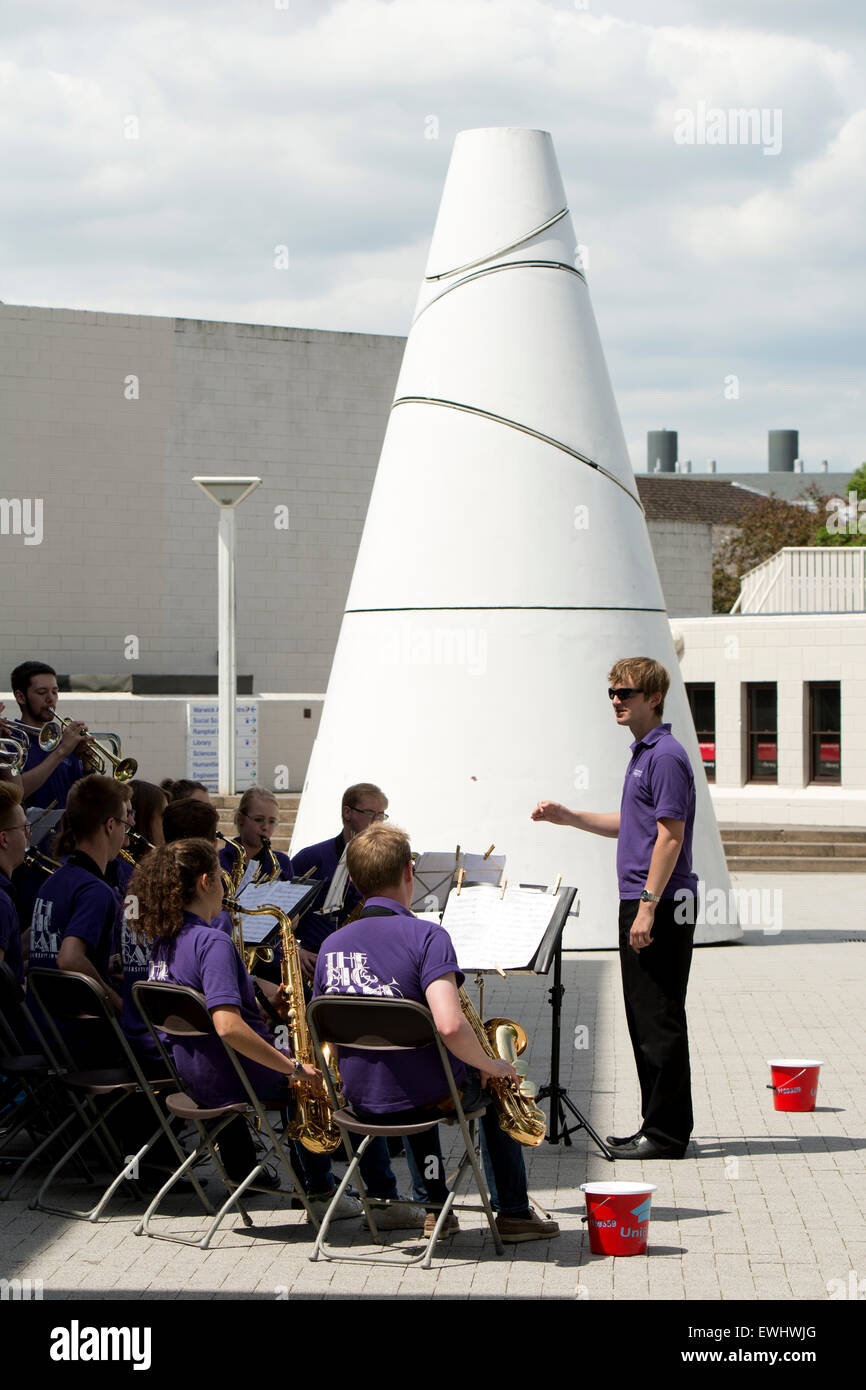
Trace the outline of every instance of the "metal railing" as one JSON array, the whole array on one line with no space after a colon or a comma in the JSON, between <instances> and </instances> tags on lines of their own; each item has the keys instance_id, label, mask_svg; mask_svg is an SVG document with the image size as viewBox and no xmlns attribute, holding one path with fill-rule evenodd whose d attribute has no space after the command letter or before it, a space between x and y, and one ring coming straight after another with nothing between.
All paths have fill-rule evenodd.
<instances>
[{"instance_id":1,"label":"metal railing","mask_svg":"<svg viewBox=\"0 0 866 1390\"><path fill-rule=\"evenodd\" d=\"M810 547L786 547L742 576L740 592L730 613L825 613L866 611L866 546L814 546Z\"/></svg>"}]
</instances>

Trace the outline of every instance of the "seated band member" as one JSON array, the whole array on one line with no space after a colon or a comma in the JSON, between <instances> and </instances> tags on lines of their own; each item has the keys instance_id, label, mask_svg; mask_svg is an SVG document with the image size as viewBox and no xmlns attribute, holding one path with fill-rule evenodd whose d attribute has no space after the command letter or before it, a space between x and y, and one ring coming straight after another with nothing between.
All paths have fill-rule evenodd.
<instances>
[{"instance_id":1,"label":"seated band member","mask_svg":"<svg viewBox=\"0 0 866 1390\"><path fill-rule=\"evenodd\" d=\"M263 788L253 787L244 791L234 818L244 859L244 880L251 876L251 865L255 866L252 872L265 878L277 878L281 881L290 881L293 875L292 861L284 852L271 850L269 842L277 828L279 807L275 797ZM223 845L219 852L220 867L230 874L234 874L238 865L238 845L229 843ZM274 873L275 864L279 872Z\"/></svg>"},{"instance_id":2,"label":"seated band member","mask_svg":"<svg viewBox=\"0 0 866 1390\"><path fill-rule=\"evenodd\" d=\"M86 773L86 725L81 721L73 721L64 731L58 747L50 752L43 752L38 743L39 731L54 720L59 691L55 670L42 662L31 661L22 663L12 671L10 681L19 710L19 718L14 722L27 733L30 744L26 763L21 775L21 786L25 805L65 807L70 788Z\"/></svg>"},{"instance_id":3,"label":"seated band member","mask_svg":"<svg viewBox=\"0 0 866 1390\"><path fill-rule=\"evenodd\" d=\"M321 1089L321 1076L315 1067L300 1064L271 1042L255 999L253 983L231 940L211 925L222 904L222 882L215 848L203 839L178 840L152 851L137 868L130 887L138 903L138 929L151 945L150 979L187 986L203 993L216 1030L237 1051L254 1090L262 1099L290 1103L290 1082L299 1077ZM246 1100L232 1064L217 1038L172 1039L173 1058L185 1084L199 1105L218 1106ZM234 1181L241 1181L255 1164L255 1149L246 1123L240 1120L224 1128L217 1142L225 1168ZM293 1164L313 1202L323 1207L336 1186L328 1158L293 1147ZM263 1171L255 1185L270 1190L280 1188L279 1175ZM362 1210L357 1198L345 1197L341 1216L355 1216Z\"/></svg>"},{"instance_id":4,"label":"seated band member","mask_svg":"<svg viewBox=\"0 0 866 1390\"><path fill-rule=\"evenodd\" d=\"M184 799L191 797L204 802L210 803L210 794L207 788L200 782L187 779L181 779L175 780L167 777L161 781L160 788L164 791L170 802L175 800Z\"/></svg>"},{"instance_id":5,"label":"seated band member","mask_svg":"<svg viewBox=\"0 0 866 1390\"><path fill-rule=\"evenodd\" d=\"M352 880L366 902L360 918L332 935L322 944L315 973L314 994L362 994L402 998L426 1004L451 1055L456 1085L464 1090L463 1103L466 1110L489 1104L482 1121L492 1205L497 1212L497 1227L504 1244L552 1238L560 1233L555 1221L542 1221L529 1207L522 1147L501 1130L486 1082L493 1077L517 1082L517 1073L509 1062L487 1056L461 1009L457 990L463 980L449 935L441 926L416 918L411 911L414 877L409 837L398 828L377 823L348 842L347 861ZM341 1047L339 1065L345 1096L362 1119L411 1124L429 1118L444 1097L450 1100L447 1082L435 1048L420 1051L379 1053ZM426 1185L428 1200L442 1205L447 1192L437 1129L406 1138ZM442 1234L457 1230L457 1218L450 1214ZM431 1212L424 1227L431 1233L437 1217Z\"/></svg>"},{"instance_id":6,"label":"seated band member","mask_svg":"<svg viewBox=\"0 0 866 1390\"><path fill-rule=\"evenodd\" d=\"M86 974L105 990L118 1016L122 1011L122 999L110 980L110 961L118 946L121 905L118 896L105 879L106 866L118 853L126 833L128 790L113 779L92 774L78 781L70 792L66 810L70 852L67 861L41 885L34 905L30 941L30 968L55 968ZM89 1031L69 1025L62 1028L79 1066L99 1061L82 1056L75 1048L76 1038L89 1038Z\"/></svg>"},{"instance_id":7,"label":"seated band member","mask_svg":"<svg viewBox=\"0 0 866 1390\"><path fill-rule=\"evenodd\" d=\"M218 848L216 833L219 822L219 813L212 803L190 796L169 802L162 816L162 840L167 844L183 839L204 839ZM211 924L231 938L233 934L233 922L231 913L223 906Z\"/></svg>"},{"instance_id":8,"label":"seated band member","mask_svg":"<svg viewBox=\"0 0 866 1390\"><path fill-rule=\"evenodd\" d=\"M21 802L21 788L15 783L2 782L0 786L0 960L4 960L23 989L24 974L22 938L15 893L11 880L12 871L23 862L29 837L29 829Z\"/></svg>"},{"instance_id":9,"label":"seated band member","mask_svg":"<svg viewBox=\"0 0 866 1390\"><path fill-rule=\"evenodd\" d=\"M162 818L168 804L168 798L166 792L155 784L134 778L129 784L132 795L132 806L137 834L156 848L164 842L162 823ZM140 841L133 838L133 847L132 852L137 862L147 850Z\"/></svg>"},{"instance_id":10,"label":"seated band member","mask_svg":"<svg viewBox=\"0 0 866 1390\"><path fill-rule=\"evenodd\" d=\"M312 978L317 953L323 940L339 928L360 904L361 895L349 878L346 862L346 848L350 841L373 824L387 820L388 799L380 788L370 783L358 783L347 788L342 800L342 828L338 836L300 850L292 859L294 874L299 877L313 869L312 878L323 880L324 885L315 904L316 910L306 912L299 926L298 935L302 966L308 977Z\"/></svg>"}]
</instances>

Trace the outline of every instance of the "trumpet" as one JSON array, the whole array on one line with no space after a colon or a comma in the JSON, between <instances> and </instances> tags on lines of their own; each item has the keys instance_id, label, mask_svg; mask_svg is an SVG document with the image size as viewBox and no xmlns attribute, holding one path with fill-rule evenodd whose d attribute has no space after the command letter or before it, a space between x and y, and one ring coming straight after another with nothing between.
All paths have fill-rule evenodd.
<instances>
[{"instance_id":1,"label":"trumpet","mask_svg":"<svg viewBox=\"0 0 866 1390\"><path fill-rule=\"evenodd\" d=\"M130 846L129 850L121 848L118 855L127 862L134 865L138 862L131 850L137 850L140 856L156 848L145 836L134 830L127 830L126 838Z\"/></svg>"},{"instance_id":2,"label":"trumpet","mask_svg":"<svg viewBox=\"0 0 866 1390\"><path fill-rule=\"evenodd\" d=\"M62 867L62 861L55 859L33 846L26 849L24 861L28 868L41 870L48 876L52 875L56 870Z\"/></svg>"},{"instance_id":3,"label":"trumpet","mask_svg":"<svg viewBox=\"0 0 866 1390\"><path fill-rule=\"evenodd\" d=\"M137 760L130 758L120 759L111 754L107 748L90 735L84 735L89 745L88 751L94 764L92 771L103 776L109 764L112 768L112 775L115 780L125 783L133 779L138 769ZM59 746L65 730L73 720L55 715L54 719L42 727L38 734L38 743L43 752L51 752Z\"/></svg>"},{"instance_id":4,"label":"trumpet","mask_svg":"<svg viewBox=\"0 0 866 1390\"><path fill-rule=\"evenodd\" d=\"M13 775L18 776L23 770L27 760L29 749L26 741L10 733L6 735L0 736L0 766L10 771ZM4 727L0 725L0 732Z\"/></svg>"}]
</instances>

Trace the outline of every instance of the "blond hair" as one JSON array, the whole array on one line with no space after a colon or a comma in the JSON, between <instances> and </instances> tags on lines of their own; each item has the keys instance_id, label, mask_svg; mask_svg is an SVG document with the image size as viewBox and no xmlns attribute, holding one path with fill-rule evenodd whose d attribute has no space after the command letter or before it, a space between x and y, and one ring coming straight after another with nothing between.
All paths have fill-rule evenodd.
<instances>
[{"instance_id":1,"label":"blond hair","mask_svg":"<svg viewBox=\"0 0 866 1390\"><path fill-rule=\"evenodd\" d=\"M381 823L375 823L353 838L347 845L346 860L350 877L363 898L379 894L384 890L398 888L406 865L411 859L411 848L408 835L397 827Z\"/></svg>"},{"instance_id":2,"label":"blond hair","mask_svg":"<svg viewBox=\"0 0 866 1390\"><path fill-rule=\"evenodd\" d=\"M608 682L611 687L627 685L641 691L647 698L658 693L661 697L655 711L661 717L663 713L665 698L670 686L670 679L667 669L655 660L645 657L624 658L615 662L608 675Z\"/></svg>"}]
</instances>

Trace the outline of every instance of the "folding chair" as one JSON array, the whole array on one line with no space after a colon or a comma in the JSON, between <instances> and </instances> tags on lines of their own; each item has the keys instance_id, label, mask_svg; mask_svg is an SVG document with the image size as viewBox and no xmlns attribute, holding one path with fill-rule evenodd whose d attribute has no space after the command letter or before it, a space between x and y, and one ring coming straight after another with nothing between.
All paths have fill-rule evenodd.
<instances>
[{"instance_id":1,"label":"folding chair","mask_svg":"<svg viewBox=\"0 0 866 1390\"><path fill-rule=\"evenodd\" d=\"M247 1100L222 1106L202 1107L188 1094L160 1034L178 1038L218 1037L203 994L185 986L155 982L137 982L133 987L134 1000L178 1089L165 1100L170 1113L194 1124L199 1136L198 1145L155 1196L135 1230L136 1235L146 1234L156 1239L169 1239L206 1249L223 1218L236 1206L246 1226L252 1226L252 1220L242 1203L242 1197L270 1161L281 1164L314 1227L318 1229L319 1223L292 1165L283 1142L286 1134L278 1135L267 1118L266 1109L275 1107L257 1096L235 1051L224 1038L220 1041L236 1072ZM229 1194L200 1240L150 1230L150 1222L165 1195L204 1153L209 1153ZM228 1175L214 1145L221 1130L238 1117L255 1118L269 1145L261 1158L239 1184Z\"/></svg>"},{"instance_id":2,"label":"folding chair","mask_svg":"<svg viewBox=\"0 0 866 1390\"><path fill-rule=\"evenodd\" d=\"M32 1164L56 1144L77 1115L59 1083L62 1067L50 1050L25 1003L18 982L6 962L0 962L0 1074L3 1078L0 1100L4 1109L2 1138L4 1146L0 1160L15 1166L13 1176L0 1193L0 1200L6 1200ZM34 1146L26 1155L9 1148L23 1132L31 1135ZM93 1179L80 1154L77 1161L86 1181Z\"/></svg>"},{"instance_id":3,"label":"folding chair","mask_svg":"<svg viewBox=\"0 0 866 1390\"><path fill-rule=\"evenodd\" d=\"M47 1174L36 1196L29 1203L30 1208L97 1222L118 1188L126 1181L136 1199L144 1196L135 1179L140 1162L164 1134L181 1163L186 1157L160 1107L156 1092L172 1084L172 1075L147 1079L116 1018L106 994L92 978L81 973L39 968L31 971L27 981L53 1036L55 1052L68 1064L58 1077L82 1123L82 1131ZM88 1141L94 1139L114 1175L96 1203L86 1211L49 1205L45 1196L62 1170ZM146 1095L158 1125L134 1155L123 1156L107 1121L123 1102L136 1095ZM78 1067L56 1023L62 1021L88 1024L88 1031L120 1066L94 1068ZM196 1195L209 1213L212 1209L196 1178L191 1179Z\"/></svg>"},{"instance_id":4,"label":"folding chair","mask_svg":"<svg viewBox=\"0 0 866 1390\"><path fill-rule=\"evenodd\" d=\"M325 1259L409 1265L418 1263L429 1270L437 1240L451 1210L484 1211L499 1256L504 1252L478 1158L477 1121L483 1109L464 1114L447 1053L428 1009L417 1002L376 997L324 995L313 999L307 1006L307 1021L334 1110L333 1119L342 1132L364 1136L323 1218L310 1259L316 1261L321 1254ZM442 1205L434 1230L419 1255L399 1258L382 1255L355 1254L326 1245L331 1214L359 1165L359 1161L372 1138L425 1133L441 1123L459 1126L464 1145L446 1201ZM454 1108L453 1115L440 1115L418 1124L376 1124L360 1121L349 1107L340 1108L328 1068L321 1062L324 1044L380 1051L414 1050L436 1045ZM458 1186L467 1169L471 1169L482 1205L454 1204ZM377 1234L374 1223L368 1219L375 1239ZM358 1182L363 1195L363 1182L358 1172Z\"/></svg>"}]
</instances>

